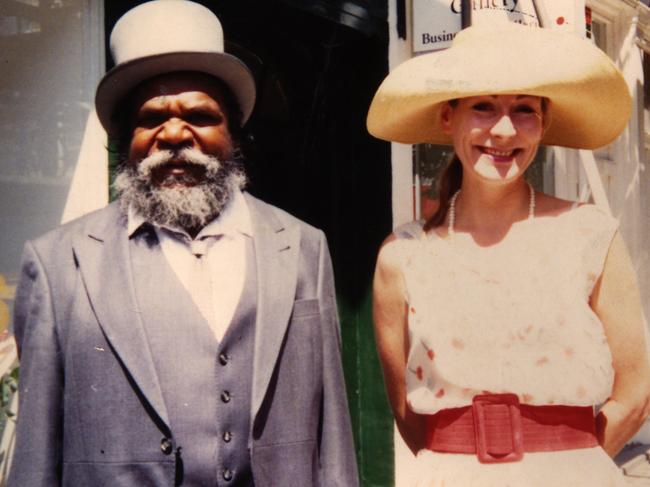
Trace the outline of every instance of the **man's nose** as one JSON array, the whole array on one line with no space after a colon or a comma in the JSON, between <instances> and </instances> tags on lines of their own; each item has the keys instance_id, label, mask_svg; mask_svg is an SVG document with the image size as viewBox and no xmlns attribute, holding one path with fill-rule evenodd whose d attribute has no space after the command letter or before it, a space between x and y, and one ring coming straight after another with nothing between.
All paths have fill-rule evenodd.
<instances>
[{"instance_id":1,"label":"man's nose","mask_svg":"<svg viewBox=\"0 0 650 487\"><path fill-rule=\"evenodd\" d=\"M157 135L157 140L159 147L163 149L171 147L188 146L192 144L193 136L191 131L182 119L174 117L167 120Z\"/></svg>"},{"instance_id":2,"label":"man's nose","mask_svg":"<svg viewBox=\"0 0 650 487\"><path fill-rule=\"evenodd\" d=\"M516 130L514 125L509 115L503 115L493 126L490 131L491 134L496 137L511 137L516 135Z\"/></svg>"}]
</instances>

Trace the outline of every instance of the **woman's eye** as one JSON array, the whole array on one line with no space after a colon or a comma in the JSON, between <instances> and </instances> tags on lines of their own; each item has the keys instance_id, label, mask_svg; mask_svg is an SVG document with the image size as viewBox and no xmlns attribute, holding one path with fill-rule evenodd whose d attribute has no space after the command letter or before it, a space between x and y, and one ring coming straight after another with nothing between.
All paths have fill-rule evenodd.
<instances>
[{"instance_id":1,"label":"woman's eye","mask_svg":"<svg viewBox=\"0 0 650 487\"><path fill-rule=\"evenodd\" d=\"M530 114L538 114L537 110L533 107L528 105L522 105L515 108L515 113Z\"/></svg>"},{"instance_id":2,"label":"woman's eye","mask_svg":"<svg viewBox=\"0 0 650 487\"><path fill-rule=\"evenodd\" d=\"M481 112L487 112L493 110L493 106L491 103L485 102L481 102L474 104L472 107L473 110Z\"/></svg>"}]
</instances>

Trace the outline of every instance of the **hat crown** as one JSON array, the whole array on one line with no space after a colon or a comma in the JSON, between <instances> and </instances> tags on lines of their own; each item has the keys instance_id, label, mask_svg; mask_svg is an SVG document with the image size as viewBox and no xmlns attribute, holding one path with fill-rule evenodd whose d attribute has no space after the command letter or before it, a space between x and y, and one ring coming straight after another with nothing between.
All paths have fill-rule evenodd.
<instances>
[{"instance_id":1,"label":"hat crown","mask_svg":"<svg viewBox=\"0 0 650 487\"><path fill-rule=\"evenodd\" d=\"M255 80L249 69L240 59L225 52L223 31L220 21L208 8L188 0L155 0L138 5L119 18L111 34L110 43L111 52L116 65L104 75L97 89L95 104L100 121L109 133L118 134L120 129L119 120L114 119L116 107L130 91L146 80L162 74L177 72L200 72L217 78L228 87L241 111L241 124L245 123L253 111L256 94Z\"/></svg>"},{"instance_id":2,"label":"hat crown","mask_svg":"<svg viewBox=\"0 0 650 487\"><path fill-rule=\"evenodd\" d=\"M175 52L224 53L223 29L218 19L208 8L194 2L183 0L155 0L140 5L127 12L116 24L110 36L110 48L115 65L126 63L135 59Z\"/></svg>"}]
</instances>

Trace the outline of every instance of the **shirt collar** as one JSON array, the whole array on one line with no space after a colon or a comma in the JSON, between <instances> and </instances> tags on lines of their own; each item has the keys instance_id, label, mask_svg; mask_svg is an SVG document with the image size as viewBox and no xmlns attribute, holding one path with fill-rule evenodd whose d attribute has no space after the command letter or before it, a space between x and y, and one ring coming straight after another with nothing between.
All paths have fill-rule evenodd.
<instances>
[{"instance_id":1,"label":"shirt collar","mask_svg":"<svg viewBox=\"0 0 650 487\"><path fill-rule=\"evenodd\" d=\"M196 237L218 235L233 235L239 233L252 237L252 225L248 206L241 190L238 189L234 191L230 200L219 216L207 224L199 233ZM143 216L136 212L131 205L128 210L128 216L127 231L129 238L140 228L148 223ZM175 228L154 224L150 224L157 229L165 228L174 233L187 233L182 230Z\"/></svg>"}]
</instances>

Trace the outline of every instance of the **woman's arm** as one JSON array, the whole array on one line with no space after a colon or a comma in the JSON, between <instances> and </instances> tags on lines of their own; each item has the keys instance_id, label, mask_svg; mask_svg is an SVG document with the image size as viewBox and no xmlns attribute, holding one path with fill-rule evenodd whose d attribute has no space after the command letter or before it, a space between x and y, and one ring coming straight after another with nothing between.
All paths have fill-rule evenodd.
<instances>
[{"instance_id":1,"label":"woman's arm","mask_svg":"<svg viewBox=\"0 0 650 487\"><path fill-rule=\"evenodd\" d=\"M391 245L396 237L390 235L384 242L378 256L373 285L373 310L375 337L384 376L386 388L397 426L406 443L414 454L424 447L426 435L424 416L413 413L407 405L406 397L405 374L408 351L407 306L403 278L399 268L395 245Z\"/></svg>"},{"instance_id":2,"label":"woman's arm","mask_svg":"<svg viewBox=\"0 0 650 487\"><path fill-rule=\"evenodd\" d=\"M602 274L594 289L591 299L592 308L603 323L609 346L611 350L615 376L612 394L599 413L597 419L597 431L600 444L610 456L614 456L639 429L650 412L650 367L645 337L646 333L638 287L630 258L620 235L616 233L607 256Z\"/></svg>"}]
</instances>

